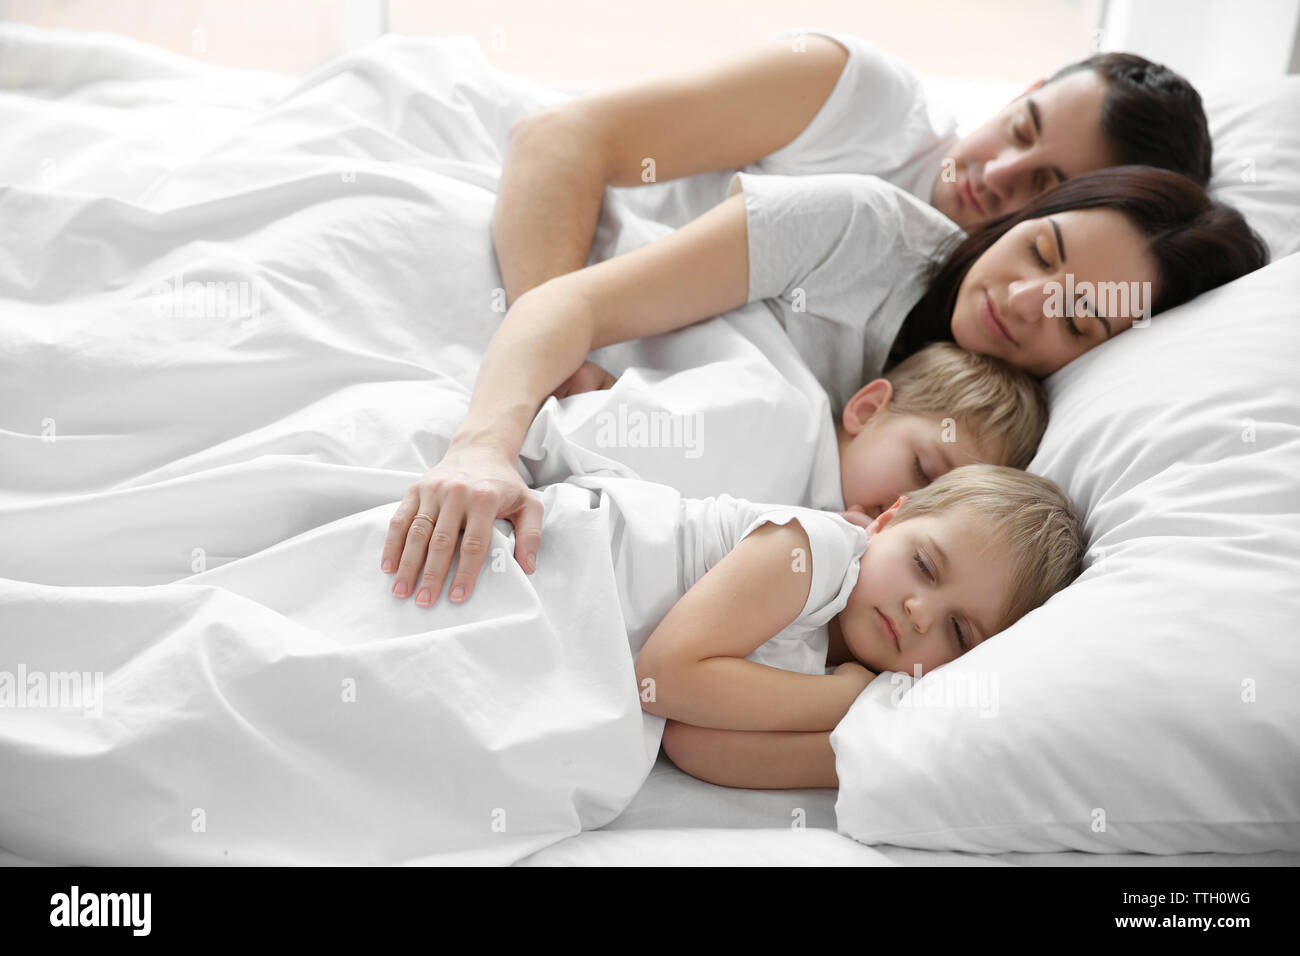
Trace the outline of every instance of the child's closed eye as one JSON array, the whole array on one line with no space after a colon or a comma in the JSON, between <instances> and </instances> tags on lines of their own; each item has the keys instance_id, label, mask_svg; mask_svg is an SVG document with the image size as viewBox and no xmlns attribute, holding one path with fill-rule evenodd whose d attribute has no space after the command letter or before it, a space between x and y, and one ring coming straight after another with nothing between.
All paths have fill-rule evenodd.
<instances>
[{"instance_id":1,"label":"child's closed eye","mask_svg":"<svg viewBox=\"0 0 1300 956\"><path fill-rule=\"evenodd\" d=\"M930 484L931 480L924 470L919 456L914 456L914 468L917 479L921 482L921 488Z\"/></svg>"}]
</instances>

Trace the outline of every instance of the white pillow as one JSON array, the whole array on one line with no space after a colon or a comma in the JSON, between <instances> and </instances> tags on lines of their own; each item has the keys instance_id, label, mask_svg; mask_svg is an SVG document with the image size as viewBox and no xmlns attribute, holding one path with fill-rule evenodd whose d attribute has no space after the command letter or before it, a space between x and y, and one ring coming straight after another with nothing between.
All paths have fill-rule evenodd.
<instances>
[{"instance_id":1,"label":"white pillow","mask_svg":"<svg viewBox=\"0 0 1300 956\"><path fill-rule=\"evenodd\" d=\"M1203 100L1214 146L1210 195L1237 208L1267 243L1275 260L1300 250L1300 76L1292 75L1222 90L1204 91Z\"/></svg>"},{"instance_id":2,"label":"white pillow","mask_svg":"<svg viewBox=\"0 0 1300 956\"><path fill-rule=\"evenodd\" d=\"M1030 470L1059 481L1084 514L1090 545L1083 577L1011 628L915 684L884 673L866 689L831 737L840 780L838 830L863 842L973 852L1082 850L1163 853L1300 850L1300 362L1300 255L1293 255L1152 320L1091 352L1048 379L1052 420ZM981 684L987 695L982 707L969 704Z\"/></svg>"}]
</instances>

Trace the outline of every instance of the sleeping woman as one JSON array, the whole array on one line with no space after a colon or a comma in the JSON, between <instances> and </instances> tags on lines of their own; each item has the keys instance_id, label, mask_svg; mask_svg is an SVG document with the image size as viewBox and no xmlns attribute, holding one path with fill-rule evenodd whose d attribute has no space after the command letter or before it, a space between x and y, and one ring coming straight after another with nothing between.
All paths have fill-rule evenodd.
<instances>
[{"instance_id":1,"label":"sleeping woman","mask_svg":"<svg viewBox=\"0 0 1300 956\"><path fill-rule=\"evenodd\" d=\"M762 298L838 410L884 367L939 339L994 358L1041 378L1146 319L1266 264L1266 248L1237 212L1210 199L1202 188L1179 174L1146 167L1117 167L1071 179L967 236L934 208L874 177L837 174L798 177L735 175L730 198L672 234L635 251L548 281L522 295L509 309L484 358L467 414L442 460L411 486L391 519L380 567L395 576L392 593L427 607L440 596L460 540L459 560L448 596L453 603L469 598L484 561L494 518L515 524L515 558L531 574L541 545L541 505L516 468L521 445L540 404L580 369L590 351L614 343L673 331ZM937 462L918 485L937 478L949 465ZM873 502L852 500L846 486L845 506L865 511Z\"/></svg>"}]
</instances>

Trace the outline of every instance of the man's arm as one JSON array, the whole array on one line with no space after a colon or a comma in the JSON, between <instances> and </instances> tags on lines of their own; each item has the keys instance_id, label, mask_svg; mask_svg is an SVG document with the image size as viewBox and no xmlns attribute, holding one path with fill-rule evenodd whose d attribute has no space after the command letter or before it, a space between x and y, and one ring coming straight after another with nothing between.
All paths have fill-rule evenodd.
<instances>
[{"instance_id":1,"label":"man's arm","mask_svg":"<svg viewBox=\"0 0 1300 956\"><path fill-rule=\"evenodd\" d=\"M711 729L670 720L665 725L662 743L665 752L675 765L692 776L722 786L761 789L838 787L834 752L829 743L830 732L760 732Z\"/></svg>"},{"instance_id":2,"label":"man's arm","mask_svg":"<svg viewBox=\"0 0 1300 956\"><path fill-rule=\"evenodd\" d=\"M771 41L717 64L681 75L580 98L526 118L511 127L491 230L508 304L543 281L585 267L606 187L643 185L644 160L653 159L655 181L664 181L712 170L738 168L754 162L790 143L806 128L833 90L849 55L837 42L819 35L807 35L798 51L788 38Z\"/></svg>"}]
</instances>

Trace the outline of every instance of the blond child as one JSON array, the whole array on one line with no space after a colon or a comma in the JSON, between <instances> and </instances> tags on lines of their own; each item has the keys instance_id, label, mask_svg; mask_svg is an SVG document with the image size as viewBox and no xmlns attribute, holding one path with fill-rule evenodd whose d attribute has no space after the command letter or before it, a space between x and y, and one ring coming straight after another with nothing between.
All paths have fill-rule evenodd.
<instances>
[{"instance_id":1,"label":"blond child","mask_svg":"<svg viewBox=\"0 0 1300 956\"><path fill-rule=\"evenodd\" d=\"M882 670L933 669L1001 630L1073 578L1083 549L1077 515L1053 483L1017 470L1032 458L1047 421L1045 396L1035 379L997 360L942 343L922 350L849 399L837 428L841 485L853 519L827 512L752 503L724 495L706 499L684 499L670 488L626 478L579 476L542 491L552 504L573 505L608 511L613 562L644 710L667 719L664 742L668 754L689 772L715 782L754 787L834 786L834 766L828 735L867 683Z\"/></svg>"},{"instance_id":2,"label":"blond child","mask_svg":"<svg viewBox=\"0 0 1300 956\"><path fill-rule=\"evenodd\" d=\"M636 657L636 672L644 711L666 718L664 750L683 771L717 784L758 788L837 786L830 733L860 693L883 670L928 673L1005 629L1074 579L1080 571L1084 542L1078 515L1064 493L1050 480L1002 466L974 465L956 468L920 490L895 502L863 529L831 514L803 509L771 509L752 521L736 545L694 583L657 626ZM832 672L820 674L805 664L802 674L762 662L762 652L805 642Z\"/></svg>"}]
</instances>

